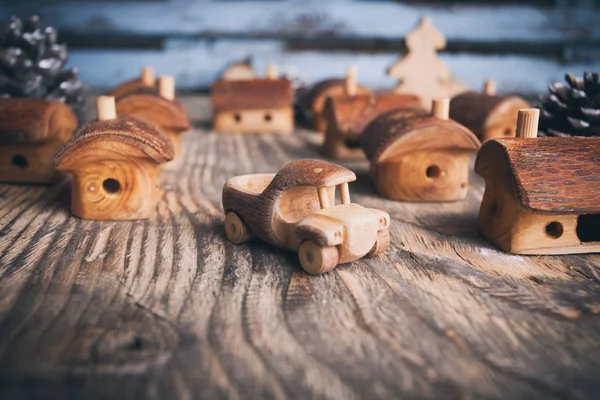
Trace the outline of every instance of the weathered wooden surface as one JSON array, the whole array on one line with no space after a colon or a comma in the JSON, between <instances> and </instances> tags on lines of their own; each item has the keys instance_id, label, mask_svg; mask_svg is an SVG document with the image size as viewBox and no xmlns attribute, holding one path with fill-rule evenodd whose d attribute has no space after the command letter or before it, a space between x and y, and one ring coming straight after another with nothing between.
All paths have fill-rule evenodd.
<instances>
[{"instance_id":1,"label":"weathered wooden surface","mask_svg":"<svg viewBox=\"0 0 600 400\"><path fill-rule=\"evenodd\" d=\"M220 199L222 184L231 176L242 173L275 171L294 158L318 156L317 135L259 136L208 135L207 98L185 100L195 122L195 131L183 135L181 169L163 173L164 195L153 220L133 222L91 222L70 217L67 180L51 187L0 186L0 395L1 399L32 397L49 398L83 397L90 398L317 398L340 399L367 398L594 398L599 391L600 341L600 255L523 257L500 253L475 235L475 226L483 182L474 177L467 200L448 204L413 204L382 200L368 179L367 161L350 164L359 177L351 187L354 202L388 211L393 219L391 251L385 256L358 261L321 276L309 276L301 270L296 255L255 241L238 247L225 240Z\"/></svg>"}]
</instances>

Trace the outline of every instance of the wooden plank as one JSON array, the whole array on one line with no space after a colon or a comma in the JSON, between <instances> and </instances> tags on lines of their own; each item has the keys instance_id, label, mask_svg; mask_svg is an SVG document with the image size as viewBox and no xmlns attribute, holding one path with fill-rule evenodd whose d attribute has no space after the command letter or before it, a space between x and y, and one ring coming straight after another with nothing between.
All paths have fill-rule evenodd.
<instances>
[{"instance_id":1,"label":"wooden plank","mask_svg":"<svg viewBox=\"0 0 600 400\"><path fill-rule=\"evenodd\" d=\"M466 201L442 204L421 204L386 201L375 194L365 161L346 164L357 172L358 180L351 186L354 202L388 211L392 218L390 252L385 256L357 261L322 276L307 276L299 267L296 255L255 241L237 247L225 240L219 199L224 180L240 173L276 171L287 162L300 157L317 157L318 136L302 130L291 136L235 136L207 134L210 115L207 97L184 98L196 127L184 136L181 169L162 174L163 195L154 218L148 221L100 222L84 221L71 217L67 208L68 180L47 188L0 185L0 383L3 399L38 397L49 398L327 398L594 398L599 388L597 347L600 340L599 255L523 257L500 253L475 234L475 222L482 193L482 180L474 176Z\"/></svg>"},{"instance_id":2,"label":"wooden plank","mask_svg":"<svg viewBox=\"0 0 600 400\"><path fill-rule=\"evenodd\" d=\"M412 29L422 15L427 15L449 40L504 41L534 41L582 40L600 37L600 29L594 19L595 4L589 1L579 2L576 7L566 2L561 7L536 7L529 5L458 5L451 7L400 3L385 1L353 2L292 2L288 1L216 2L195 2L179 1L157 2L121 2L108 5L101 1L87 1L83 3L60 2L50 4L42 1L37 4L7 5L0 9L0 17L8 17L12 14L24 16L30 14L33 8L49 24L75 32L119 32L168 36L198 34L212 34L216 36L230 34L259 34L313 36L322 35L393 38L401 38Z\"/></svg>"},{"instance_id":3,"label":"wooden plank","mask_svg":"<svg viewBox=\"0 0 600 400\"><path fill-rule=\"evenodd\" d=\"M237 60L250 56L257 70L263 75L268 63L276 63L281 71L308 83L344 74L348 64L353 63L358 66L358 79L360 83L377 90L390 89L396 85L395 80L385 75L385 71L401 54L359 54L348 52L286 51L279 41L222 40L209 44L199 44L174 40L169 42L166 51L72 51L69 64L79 66L83 82L90 87L100 90L107 89L118 82L137 76L144 65L154 65L158 73L175 75L178 88L188 90L206 90L212 80L218 77L224 66L233 60ZM451 54L444 54L440 56L456 77L478 91L486 79L493 79L497 82L499 92L506 93L537 94L546 92L548 83L562 80L566 71L580 75L587 70L597 70L597 61L592 60L571 63L566 65L556 60L519 56L506 56Z\"/></svg>"}]
</instances>

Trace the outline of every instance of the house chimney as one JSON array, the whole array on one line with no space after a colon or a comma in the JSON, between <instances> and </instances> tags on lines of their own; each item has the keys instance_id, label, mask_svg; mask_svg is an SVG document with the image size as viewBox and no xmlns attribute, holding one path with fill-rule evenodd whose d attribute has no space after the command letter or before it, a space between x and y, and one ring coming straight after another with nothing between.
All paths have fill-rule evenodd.
<instances>
[{"instance_id":1,"label":"house chimney","mask_svg":"<svg viewBox=\"0 0 600 400\"><path fill-rule=\"evenodd\" d=\"M150 86L150 87L155 85L155 72L153 68L148 66L144 66L146 67L142 68L141 75L141 79L142 83L146 86Z\"/></svg>"},{"instance_id":2,"label":"house chimney","mask_svg":"<svg viewBox=\"0 0 600 400\"><path fill-rule=\"evenodd\" d=\"M496 94L496 83L492 80L486 80L484 85L483 92L485 94L491 96Z\"/></svg>"},{"instance_id":3,"label":"house chimney","mask_svg":"<svg viewBox=\"0 0 600 400\"><path fill-rule=\"evenodd\" d=\"M357 94L357 69L356 65L350 64L347 69L347 75L345 80L345 84L346 94L349 96L353 96Z\"/></svg>"},{"instance_id":4,"label":"house chimney","mask_svg":"<svg viewBox=\"0 0 600 400\"><path fill-rule=\"evenodd\" d=\"M160 96L172 101L175 99L175 82L173 76L164 75L159 77L158 82L158 88Z\"/></svg>"},{"instance_id":5,"label":"house chimney","mask_svg":"<svg viewBox=\"0 0 600 400\"><path fill-rule=\"evenodd\" d=\"M438 98L433 100L432 109L433 117L444 120L449 120L449 108L450 102L449 98Z\"/></svg>"},{"instance_id":6,"label":"house chimney","mask_svg":"<svg viewBox=\"0 0 600 400\"><path fill-rule=\"evenodd\" d=\"M267 67L266 78L272 80L277 79L278 75L277 66L274 64L268 64Z\"/></svg>"},{"instance_id":7,"label":"house chimney","mask_svg":"<svg viewBox=\"0 0 600 400\"><path fill-rule=\"evenodd\" d=\"M102 121L113 120L117 118L116 108L115 101L115 97L111 96L101 96L97 98L97 114L98 120Z\"/></svg>"},{"instance_id":8,"label":"house chimney","mask_svg":"<svg viewBox=\"0 0 600 400\"><path fill-rule=\"evenodd\" d=\"M529 109L522 109L518 111L518 116L516 128L516 137L521 138L533 138L537 137L538 133L538 129L539 117L540 110L536 108Z\"/></svg>"}]
</instances>

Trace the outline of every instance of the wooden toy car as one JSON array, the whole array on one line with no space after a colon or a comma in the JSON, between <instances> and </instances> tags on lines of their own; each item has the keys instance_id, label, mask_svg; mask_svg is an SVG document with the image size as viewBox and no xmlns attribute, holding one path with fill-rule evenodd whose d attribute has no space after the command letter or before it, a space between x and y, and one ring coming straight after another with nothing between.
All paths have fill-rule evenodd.
<instances>
[{"instance_id":1,"label":"wooden toy car","mask_svg":"<svg viewBox=\"0 0 600 400\"><path fill-rule=\"evenodd\" d=\"M487 81L484 87L483 93L471 92L462 93L452 99L450 105L450 118L470 129L483 142L493 138L514 137L518 111L521 109L526 109L531 106L524 100L517 96L504 96L495 94L495 84L491 81Z\"/></svg>"},{"instance_id":2,"label":"wooden toy car","mask_svg":"<svg viewBox=\"0 0 600 400\"><path fill-rule=\"evenodd\" d=\"M470 155L479 149L480 143L473 133L463 126L448 119L448 99L433 101L433 115L418 109L396 109L380 116L367 126L359 140L361 146L371 164L371 176L380 193L385 197L396 200L411 201L454 201L464 199L468 191L469 163Z\"/></svg>"},{"instance_id":3,"label":"wooden toy car","mask_svg":"<svg viewBox=\"0 0 600 400\"><path fill-rule=\"evenodd\" d=\"M189 130L190 126L190 121L186 110L175 97L175 85L173 77L169 76L161 76L158 80L158 90L153 87L144 87L129 91L116 99L117 115L124 115L132 117L153 125L161 129L169 138L172 141L176 157L180 149L180 136L182 132Z\"/></svg>"},{"instance_id":4,"label":"wooden toy car","mask_svg":"<svg viewBox=\"0 0 600 400\"><path fill-rule=\"evenodd\" d=\"M55 172L52 161L55 154L70 137L77 126L77 120L71 109L66 105L60 102L22 98L1 98L0 103L0 181L11 183L50 183L54 180Z\"/></svg>"},{"instance_id":5,"label":"wooden toy car","mask_svg":"<svg viewBox=\"0 0 600 400\"><path fill-rule=\"evenodd\" d=\"M123 83L119 85L106 94L106 96L111 96L116 98L120 97L129 92L136 90L140 88L150 88L155 86L156 84L155 72L153 68L146 66L141 71L140 77Z\"/></svg>"},{"instance_id":6,"label":"wooden toy car","mask_svg":"<svg viewBox=\"0 0 600 400\"><path fill-rule=\"evenodd\" d=\"M216 132L231 133L292 133L294 129L293 100L294 92L292 82L287 79L278 79L276 70L274 66L269 66L266 79L228 80L215 80L211 86L211 98L214 114L213 127Z\"/></svg>"},{"instance_id":7,"label":"wooden toy car","mask_svg":"<svg viewBox=\"0 0 600 400\"><path fill-rule=\"evenodd\" d=\"M364 159L364 154L358 143L358 139L367 125L379 115L396 108L420 108L420 99L414 95L390 93L382 94L344 95L331 96L326 100L323 111L323 116L326 122L325 139L323 145L323 151L329 157L336 159Z\"/></svg>"},{"instance_id":8,"label":"wooden toy car","mask_svg":"<svg viewBox=\"0 0 600 400\"><path fill-rule=\"evenodd\" d=\"M503 251L522 254L560 254L600 252L600 142L600 138L572 137L544 137L536 138L539 109L520 110L516 138L490 140L483 145L476 160L475 171L485 179L486 185L478 221L478 232Z\"/></svg>"},{"instance_id":9,"label":"wooden toy car","mask_svg":"<svg viewBox=\"0 0 600 400\"><path fill-rule=\"evenodd\" d=\"M174 151L170 140L160 131L153 126L131 117L125 116L117 117L114 97L100 97L97 102L98 110L98 120L88 123L75 133L71 140L65 144L55 157L56 168L73 174L71 201L71 210L74 215L84 219L101 220L131 220L148 218L154 211L160 192L158 185L160 165L173 159Z\"/></svg>"},{"instance_id":10,"label":"wooden toy car","mask_svg":"<svg viewBox=\"0 0 600 400\"><path fill-rule=\"evenodd\" d=\"M276 174L259 174L238 176L231 179L224 185L222 201L226 215L225 224L226 235L231 242L240 244L255 236L273 245L298 252L301 265L310 274L319 274L331 270L338 264L354 261L366 255L375 255L385 252L389 245L389 215L382 211L366 208L350 202L348 183L356 179L355 174L346 168L318 160L298 160L288 164ZM335 205L335 186L340 186L341 205Z\"/></svg>"},{"instance_id":11,"label":"wooden toy car","mask_svg":"<svg viewBox=\"0 0 600 400\"><path fill-rule=\"evenodd\" d=\"M331 96L347 94L347 80L356 82L356 67L349 65L346 79L329 79L319 82L314 85L304 94L300 100L300 105L309 120L313 121L313 129L319 132L325 132L327 127L327 123L323 114L324 105L327 98ZM370 90L357 84L354 94L372 94Z\"/></svg>"}]
</instances>

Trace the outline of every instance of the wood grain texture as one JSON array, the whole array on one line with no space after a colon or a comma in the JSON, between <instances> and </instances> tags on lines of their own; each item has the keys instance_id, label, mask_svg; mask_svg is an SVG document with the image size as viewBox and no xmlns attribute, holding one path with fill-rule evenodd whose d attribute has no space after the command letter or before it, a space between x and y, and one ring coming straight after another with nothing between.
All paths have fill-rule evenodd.
<instances>
[{"instance_id":1,"label":"wood grain texture","mask_svg":"<svg viewBox=\"0 0 600 400\"><path fill-rule=\"evenodd\" d=\"M386 255L361 260L315 278L302 272L295 254L258 242L237 246L228 242L224 235L221 189L227 179L238 174L276 171L294 158L317 157L318 140L303 131L291 136L223 136L207 134L209 99L194 97L184 101L197 129L183 135L180 169L162 174L163 195L154 218L147 221L97 222L74 219L67 210L68 181L48 187L0 186L0 386L3 399L39 398L271 398L355 399L360 398L594 398L600 388L597 351L600 340L600 259L599 255L523 257L499 252L476 235L475 226L483 185L477 176L471 177L471 188L465 201L441 204L416 204L384 200L375 193L365 161L345 164L358 173L352 187L353 202L387 211L392 218L390 251Z\"/></svg>"}]
</instances>

